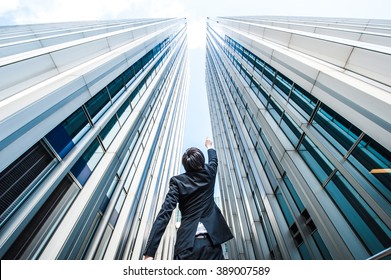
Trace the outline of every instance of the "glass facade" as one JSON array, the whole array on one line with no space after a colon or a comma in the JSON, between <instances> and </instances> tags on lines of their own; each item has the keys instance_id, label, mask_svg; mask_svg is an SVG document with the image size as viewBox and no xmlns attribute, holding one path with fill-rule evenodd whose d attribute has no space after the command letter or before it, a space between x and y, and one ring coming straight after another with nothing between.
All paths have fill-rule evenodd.
<instances>
[{"instance_id":1,"label":"glass facade","mask_svg":"<svg viewBox=\"0 0 391 280\"><path fill-rule=\"evenodd\" d=\"M337 232L341 217L351 228L363 249L363 254L369 256L388 249L391 244L391 234L389 222L391 173L374 174L370 171L377 168L384 169L390 168L391 152L351 122L346 116L342 116L297 83L275 67L276 63L258 47L247 48L248 41L232 37L220 29L214 29L215 21L209 20L207 30L207 80L210 109L212 113L227 122L228 127L219 132L216 127L220 119L212 118L215 127L214 134L221 136L220 145L238 147L241 164L246 172L244 178L258 177L258 180L251 180L250 189L258 187L261 193L269 193L272 189L276 204L271 197L267 199L274 210L265 212L279 227L272 227L273 231L263 231L264 235L275 235L266 239L275 239L286 234L282 225L282 216L297 249L298 256L295 251L276 253L285 258L320 259L341 258L333 255L333 250L323 238L324 225L311 216L329 215L322 205L315 207L311 198L305 192L316 193L320 200L331 201L341 214L338 218L334 217ZM255 195L248 203L260 206L265 203L265 197L260 201ZM222 149L227 161L223 163L228 165L234 152ZM227 180L234 184L231 179L222 176L220 183L223 188ZM277 249L269 247L269 252L264 249L264 253L275 253ZM287 156L292 160L289 164L280 159ZM263 218L252 212L252 219L257 220ZM229 194L222 201L232 199ZM232 19L226 19L222 27ZM252 237L262 240L262 235L258 236ZM302 178L306 183L299 181L298 177ZM235 195L236 199L247 201ZM290 245L280 244L280 248ZM305 190L307 184L309 189Z\"/></svg>"},{"instance_id":2,"label":"glass facade","mask_svg":"<svg viewBox=\"0 0 391 280\"><path fill-rule=\"evenodd\" d=\"M120 34L114 41L123 40L122 53L116 52L105 54L101 62L85 66L81 64L79 69L88 69L84 77L90 98L80 98L82 90L75 91L63 106L67 109L62 109L60 100L53 106L58 110L68 112L51 131L42 135L39 141L11 165L0 173L2 207L0 237L2 244L0 255L2 259L107 259L138 258L143 248L138 244L134 244L135 237L149 234L139 226L135 232L133 221L142 221L144 211L146 217L156 213L141 199L149 196L150 182L146 179L152 177L154 168L164 164L165 158L160 158L161 148L170 149L174 155L180 151L181 145L172 146L172 141L161 142L172 134L178 139L182 138L187 89L186 23L184 19L169 20L145 20L140 22L126 21L119 23L108 23L109 27L96 31L106 35L110 44L112 25L121 24ZM173 161L172 166L164 172L164 178L169 177L179 172L178 161ZM133 32L145 32L145 38L139 37L139 41L133 41ZM80 100L85 100L69 115L69 104L76 104ZM94 24L80 27L79 33L94 28ZM10 229L14 231L12 238L8 238L3 232ZM173 251L165 247L164 255L169 256ZM15 176L21 177L21 181L14 181ZM65 22L63 32L70 26ZM154 30L155 36L146 36ZM60 27L59 38L67 40L62 37ZM89 49L91 55L97 50ZM72 88L78 87L76 82ZM156 29L150 27L155 24ZM28 213L23 209L30 209ZM182 120L177 122L172 119Z\"/></svg>"}]
</instances>

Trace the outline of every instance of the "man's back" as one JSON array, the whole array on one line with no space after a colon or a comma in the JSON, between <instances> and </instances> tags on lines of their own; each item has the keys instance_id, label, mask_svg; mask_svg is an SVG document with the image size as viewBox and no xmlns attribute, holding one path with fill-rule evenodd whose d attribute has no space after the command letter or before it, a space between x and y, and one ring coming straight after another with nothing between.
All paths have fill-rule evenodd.
<instances>
[{"instance_id":1,"label":"man's back","mask_svg":"<svg viewBox=\"0 0 391 280\"><path fill-rule=\"evenodd\" d=\"M177 233L177 240L174 253L178 253L183 250L193 247L194 241L194 236L196 235L197 227L199 222L203 223L210 237L213 244L220 244L232 238L232 235L221 213L214 200L214 188L218 162L215 149L208 149L208 156L209 162L205 165L204 169L193 172L187 172L172 178L173 183L177 186L179 195L178 196L179 208L181 212L181 224Z\"/></svg>"},{"instance_id":2,"label":"man's back","mask_svg":"<svg viewBox=\"0 0 391 280\"><path fill-rule=\"evenodd\" d=\"M154 256L162 235L174 209L178 202L181 213L181 224L177 232L177 238L175 246L175 255L178 256L185 251L192 250L196 238L196 234L199 223L202 223L207 232L211 245L216 247L234 237L233 236L224 218L214 200L214 188L218 162L215 149L208 148L208 164L204 164L203 154L196 148L195 154L201 156L202 165L194 164L194 153L187 155L188 150L184 155L182 162L188 172L172 177L170 181L170 187L165 200L152 228L145 250L145 256ZM192 164L197 168L188 168Z\"/></svg>"}]
</instances>

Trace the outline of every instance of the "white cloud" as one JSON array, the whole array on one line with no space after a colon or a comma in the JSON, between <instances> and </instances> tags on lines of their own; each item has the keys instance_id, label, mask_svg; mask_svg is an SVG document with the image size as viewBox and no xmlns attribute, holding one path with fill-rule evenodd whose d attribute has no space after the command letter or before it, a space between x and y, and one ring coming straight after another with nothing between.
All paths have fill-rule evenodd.
<instances>
[{"instance_id":1,"label":"white cloud","mask_svg":"<svg viewBox=\"0 0 391 280\"><path fill-rule=\"evenodd\" d=\"M151 10L151 17L156 17L160 18L165 17L187 17L188 13L183 2L184 1L174 0L153 0L149 3L149 7Z\"/></svg>"},{"instance_id":2,"label":"white cloud","mask_svg":"<svg viewBox=\"0 0 391 280\"><path fill-rule=\"evenodd\" d=\"M0 13L3 13L17 8L19 4L19 0L10 0L6 1L1 1L0 4Z\"/></svg>"},{"instance_id":3,"label":"white cloud","mask_svg":"<svg viewBox=\"0 0 391 280\"><path fill-rule=\"evenodd\" d=\"M143 0L18 0L1 1L0 12L4 6L4 13L0 15L1 16L6 15L13 23L18 24L40 23L51 22L69 21L90 20L113 19L118 18L125 10L132 11L135 6L142 6L144 2ZM134 14L127 17L129 18L134 17Z\"/></svg>"},{"instance_id":4,"label":"white cloud","mask_svg":"<svg viewBox=\"0 0 391 280\"><path fill-rule=\"evenodd\" d=\"M0 4L0 17L10 12L15 10L20 6L19 1L20 0L9 0L7 1L1 1Z\"/></svg>"}]
</instances>

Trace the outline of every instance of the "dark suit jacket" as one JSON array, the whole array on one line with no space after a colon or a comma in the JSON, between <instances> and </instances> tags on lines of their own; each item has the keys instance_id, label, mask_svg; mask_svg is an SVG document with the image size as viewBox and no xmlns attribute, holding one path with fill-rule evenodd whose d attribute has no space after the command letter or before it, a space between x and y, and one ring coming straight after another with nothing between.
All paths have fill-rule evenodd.
<instances>
[{"instance_id":1,"label":"dark suit jacket","mask_svg":"<svg viewBox=\"0 0 391 280\"><path fill-rule=\"evenodd\" d=\"M174 253L177 254L182 251L193 247L197 227L199 222L202 222L207 230L212 243L215 245L221 244L233 238L233 236L220 210L215 203L214 198L214 188L218 162L215 149L208 149L208 157L209 161L202 170L194 172L187 172L171 178L169 189L164 202L151 230L150 235L144 253L147 256L155 256L158 247L162 236L169 221L173 210L175 209L178 202L181 213L181 225L178 230Z\"/></svg>"}]
</instances>

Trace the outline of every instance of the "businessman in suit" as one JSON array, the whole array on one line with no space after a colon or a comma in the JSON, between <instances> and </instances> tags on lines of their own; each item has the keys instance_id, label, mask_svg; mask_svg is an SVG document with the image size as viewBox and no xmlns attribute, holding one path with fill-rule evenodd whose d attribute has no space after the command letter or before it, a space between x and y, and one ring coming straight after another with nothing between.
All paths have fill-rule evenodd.
<instances>
[{"instance_id":1,"label":"businessman in suit","mask_svg":"<svg viewBox=\"0 0 391 280\"><path fill-rule=\"evenodd\" d=\"M208 164L205 164L205 159L203 153L197 148L192 147L186 150L182 157L182 163L186 173L171 177L169 185L169 190L151 230L144 252L144 259L153 259L157 250L162 236L171 217L172 212L179 202L179 208L181 212L181 224L177 232L177 237L174 252L174 259L179 260L201 259L205 260L212 259L224 259L222 251L221 244L233 238L232 234L220 210L214 201L214 188L218 162L216 152L212 147L212 142L208 137L205 142L208 153Z\"/></svg>"}]
</instances>

